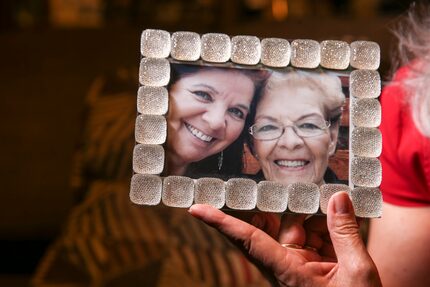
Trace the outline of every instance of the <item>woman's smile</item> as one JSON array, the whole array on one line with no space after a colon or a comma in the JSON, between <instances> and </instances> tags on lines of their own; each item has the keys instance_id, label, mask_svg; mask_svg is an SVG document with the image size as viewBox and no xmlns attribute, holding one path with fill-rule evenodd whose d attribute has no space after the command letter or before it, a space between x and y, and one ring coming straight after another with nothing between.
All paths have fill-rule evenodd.
<instances>
[{"instance_id":1,"label":"woman's smile","mask_svg":"<svg viewBox=\"0 0 430 287\"><path fill-rule=\"evenodd\" d=\"M301 160L275 160L274 163L279 166L293 169L300 169L309 164L309 161Z\"/></svg>"},{"instance_id":2,"label":"woman's smile","mask_svg":"<svg viewBox=\"0 0 430 287\"><path fill-rule=\"evenodd\" d=\"M188 131L195 137L200 140L204 142L209 143L215 140L216 139L212 136L206 134L202 131L187 123L184 123Z\"/></svg>"}]
</instances>

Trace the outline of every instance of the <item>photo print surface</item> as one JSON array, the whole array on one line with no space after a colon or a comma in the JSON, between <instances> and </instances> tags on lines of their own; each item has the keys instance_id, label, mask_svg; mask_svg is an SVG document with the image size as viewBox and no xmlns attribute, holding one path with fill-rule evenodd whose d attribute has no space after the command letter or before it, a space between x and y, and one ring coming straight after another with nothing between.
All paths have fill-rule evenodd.
<instances>
[{"instance_id":1,"label":"photo print surface","mask_svg":"<svg viewBox=\"0 0 430 287\"><path fill-rule=\"evenodd\" d=\"M360 216L368 217L380 216L380 164L378 158L382 144L378 128L380 121L380 106L377 98L380 92L380 77L376 70L379 65L379 47L376 43L364 41L349 43L338 41L295 40L291 42L275 38L260 39L252 36L229 36L222 34L198 34L190 32L169 33L161 30L145 30L142 35L141 51L142 55L139 74L140 86L137 95L136 144L133 155L133 176L131 181L130 198L135 204L152 205L162 204L173 207L188 207L195 203L205 203L221 208L240 210L255 210L312 214L325 211L328 198L339 189L348 191Z\"/></svg>"}]
</instances>

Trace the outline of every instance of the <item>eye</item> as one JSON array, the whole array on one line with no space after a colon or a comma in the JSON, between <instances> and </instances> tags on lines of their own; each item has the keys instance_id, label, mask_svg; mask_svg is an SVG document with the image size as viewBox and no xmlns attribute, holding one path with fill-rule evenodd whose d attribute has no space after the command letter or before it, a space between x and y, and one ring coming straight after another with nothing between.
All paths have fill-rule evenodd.
<instances>
[{"instance_id":1,"label":"eye","mask_svg":"<svg viewBox=\"0 0 430 287\"><path fill-rule=\"evenodd\" d=\"M300 129L307 130L317 130L322 129L321 127L314 123L308 122L304 122L306 123L301 123L298 125L296 126Z\"/></svg>"},{"instance_id":2,"label":"eye","mask_svg":"<svg viewBox=\"0 0 430 287\"><path fill-rule=\"evenodd\" d=\"M256 132L259 133L269 132L279 130L279 127L275 125L271 124L266 124L262 125L258 125L256 128Z\"/></svg>"},{"instance_id":3,"label":"eye","mask_svg":"<svg viewBox=\"0 0 430 287\"><path fill-rule=\"evenodd\" d=\"M208 92L198 90L196 91L192 91L192 95L193 94L201 100L207 102L212 102L213 100L211 96Z\"/></svg>"},{"instance_id":4,"label":"eye","mask_svg":"<svg viewBox=\"0 0 430 287\"><path fill-rule=\"evenodd\" d=\"M245 114L241 109L237 108L230 108L229 107L228 112L231 114L236 118L240 119L244 119L245 118Z\"/></svg>"}]
</instances>

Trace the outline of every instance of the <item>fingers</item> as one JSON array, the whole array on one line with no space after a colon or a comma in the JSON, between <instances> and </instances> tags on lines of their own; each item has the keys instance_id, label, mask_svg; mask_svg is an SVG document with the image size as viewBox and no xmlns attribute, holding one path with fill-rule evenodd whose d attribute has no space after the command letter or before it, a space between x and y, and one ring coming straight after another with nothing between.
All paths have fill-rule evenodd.
<instances>
[{"instance_id":1,"label":"fingers","mask_svg":"<svg viewBox=\"0 0 430 287\"><path fill-rule=\"evenodd\" d=\"M272 270L282 270L286 266L281 266L288 263L285 259L288 251L267 234L261 230L245 222L231 216L227 215L221 211L209 205L195 204L189 210L191 215L201 220L207 224L215 228L237 244L248 253L249 256L259 262L264 266Z\"/></svg>"},{"instance_id":2,"label":"fingers","mask_svg":"<svg viewBox=\"0 0 430 287\"><path fill-rule=\"evenodd\" d=\"M284 244L294 244L304 246L306 242L306 232L303 226L303 224L306 218L306 215L298 214L286 214L282 216L280 229L279 230L278 239L279 243Z\"/></svg>"},{"instance_id":3,"label":"fingers","mask_svg":"<svg viewBox=\"0 0 430 287\"><path fill-rule=\"evenodd\" d=\"M359 228L355 218L353 207L348 195L346 192L338 192L331 197L328 204L328 211L327 222L333 246L340 264L346 266L352 263L352 259L357 260L362 260L363 262L371 261L364 244L359 233Z\"/></svg>"},{"instance_id":4,"label":"fingers","mask_svg":"<svg viewBox=\"0 0 430 287\"><path fill-rule=\"evenodd\" d=\"M251 221L251 224L258 228L262 230L272 237L272 238L277 239L278 234L280 225L280 218L276 214L270 213L259 213L255 214Z\"/></svg>"}]
</instances>

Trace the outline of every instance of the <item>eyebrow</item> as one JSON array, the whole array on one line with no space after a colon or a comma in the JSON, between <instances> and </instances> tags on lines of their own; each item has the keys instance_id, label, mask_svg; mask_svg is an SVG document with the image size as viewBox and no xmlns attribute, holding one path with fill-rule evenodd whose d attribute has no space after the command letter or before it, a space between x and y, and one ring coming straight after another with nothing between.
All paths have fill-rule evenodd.
<instances>
[{"instance_id":1,"label":"eyebrow","mask_svg":"<svg viewBox=\"0 0 430 287\"><path fill-rule=\"evenodd\" d=\"M213 87L209 85L203 83L201 84L196 84L191 87L199 88L197 87L203 87L208 89L212 91L213 93L218 94L220 93Z\"/></svg>"},{"instance_id":2,"label":"eyebrow","mask_svg":"<svg viewBox=\"0 0 430 287\"><path fill-rule=\"evenodd\" d=\"M309 113L311 114L306 114L299 117L299 118L295 120L293 121L298 121L308 117L316 116L320 117L321 115L317 113ZM271 116L262 115L264 116L260 116L256 118L256 120L259 119L267 119L271 121L277 121L279 120ZM325 118L323 117L322 117L323 119Z\"/></svg>"}]
</instances>

